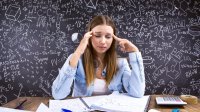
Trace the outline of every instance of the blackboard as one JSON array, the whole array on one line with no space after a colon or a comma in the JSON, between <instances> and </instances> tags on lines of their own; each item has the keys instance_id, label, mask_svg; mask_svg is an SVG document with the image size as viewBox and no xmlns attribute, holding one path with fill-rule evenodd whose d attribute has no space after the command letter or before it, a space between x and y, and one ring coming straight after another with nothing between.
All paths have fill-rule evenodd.
<instances>
[{"instance_id":1,"label":"blackboard","mask_svg":"<svg viewBox=\"0 0 200 112\"><path fill-rule=\"evenodd\" d=\"M87 23L89 22L94 15L108 15L115 21L118 31L118 36L128 39L138 46L143 56L145 69L146 83L146 90L145 94L190 94L200 96L200 0L1 0L0 3L0 84L0 103L1 105L20 96L51 96L51 86L58 73L58 69L62 67L66 59L76 48L85 32Z\"/></svg>"}]
</instances>

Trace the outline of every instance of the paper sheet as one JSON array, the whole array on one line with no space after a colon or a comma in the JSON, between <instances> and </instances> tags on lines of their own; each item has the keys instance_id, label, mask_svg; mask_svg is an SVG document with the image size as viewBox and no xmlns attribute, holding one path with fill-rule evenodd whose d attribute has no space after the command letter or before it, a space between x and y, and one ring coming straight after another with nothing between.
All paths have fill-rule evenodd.
<instances>
[{"instance_id":1,"label":"paper sheet","mask_svg":"<svg viewBox=\"0 0 200 112\"><path fill-rule=\"evenodd\" d=\"M37 109L36 112L54 112L50 110L45 104L41 103Z\"/></svg>"},{"instance_id":2,"label":"paper sheet","mask_svg":"<svg viewBox=\"0 0 200 112\"><path fill-rule=\"evenodd\" d=\"M59 100L50 100L49 103L49 109L50 109L54 112L60 112L62 108L70 110L74 112L81 112L88 111L87 107L83 104L79 98L75 98L75 99Z\"/></svg>"},{"instance_id":3,"label":"paper sheet","mask_svg":"<svg viewBox=\"0 0 200 112\"><path fill-rule=\"evenodd\" d=\"M31 111L21 110L17 109L13 109L4 107L0 107L0 112L33 112Z\"/></svg>"}]
</instances>

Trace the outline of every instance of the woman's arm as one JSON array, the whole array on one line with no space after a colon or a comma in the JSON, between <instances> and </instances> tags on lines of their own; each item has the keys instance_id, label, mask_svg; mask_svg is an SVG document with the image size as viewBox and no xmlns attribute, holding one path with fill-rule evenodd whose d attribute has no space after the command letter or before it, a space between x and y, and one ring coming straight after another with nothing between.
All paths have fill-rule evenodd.
<instances>
[{"instance_id":1,"label":"woman's arm","mask_svg":"<svg viewBox=\"0 0 200 112\"><path fill-rule=\"evenodd\" d=\"M77 68L78 67L74 67L70 66L69 61L73 55L74 54L71 54L66 61L62 67L59 71L59 73L55 80L54 81L52 87L52 95L54 99L62 99L68 96L71 90L71 88L74 78Z\"/></svg>"},{"instance_id":2,"label":"woman's arm","mask_svg":"<svg viewBox=\"0 0 200 112\"><path fill-rule=\"evenodd\" d=\"M130 73L130 71L129 67L126 63L124 72L123 77L123 79L122 79L125 90L132 96L137 97L142 97L144 95L145 91L145 78L144 71L143 60L140 52L131 52L133 53L129 53L129 61L132 69Z\"/></svg>"},{"instance_id":3,"label":"woman's arm","mask_svg":"<svg viewBox=\"0 0 200 112\"><path fill-rule=\"evenodd\" d=\"M62 99L68 96L70 92L71 88L74 78L77 68L78 62L81 56L84 52L88 44L88 41L92 35L92 31L86 33L85 34L79 45L74 53L68 57L68 58L59 72L58 76L57 77L54 81L52 87L52 94L55 100L56 99Z\"/></svg>"},{"instance_id":4,"label":"woman's arm","mask_svg":"<svg viewBox=\"0 0 200 112\"><path fill-rule=\"evenodd\" d=\"M122 79L125 90L132 96L137 97L142 97L144 95L145 87L145 80L144 71L143 60L140 52L139 51L139 50L133 43L126 39L119 38L113 34L113 38L118 42L120 46L122 51L127 52L129 52L129 59L132 70L130 72L129 63L128 65L127 60L125 61L123 66L125 67Z\"/></svg>"},{"instance_id":5,"label":"woman's arm","mask_svg":"<svg viewBox=\"0 0 200 112\"><path fill-rule=\"evenodd\" d=\"M70 59L70 65L73 67L77 66L78 61L80 57L84 52L87 47L89 39L92 37L92 31L86 33L85 34L81 41L79 45L74 53L73 57Z\"/></svg>"}]
</instances>

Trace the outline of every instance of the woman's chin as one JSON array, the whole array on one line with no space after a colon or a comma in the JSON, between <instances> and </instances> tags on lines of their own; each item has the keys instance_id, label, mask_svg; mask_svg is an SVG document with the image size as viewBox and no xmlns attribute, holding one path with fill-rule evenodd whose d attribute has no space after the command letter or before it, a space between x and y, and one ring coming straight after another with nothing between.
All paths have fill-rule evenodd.
<instances>
[{"instance_id":1,"label":"woman's chin","mask_svg":"<svg viewBox=\"0 0 200 112\"><path fill-rule=\"evenodd\" d=\"M106 53L107 50L100 50L96 53L102 54Z\"/></svg>"}]
</instances>

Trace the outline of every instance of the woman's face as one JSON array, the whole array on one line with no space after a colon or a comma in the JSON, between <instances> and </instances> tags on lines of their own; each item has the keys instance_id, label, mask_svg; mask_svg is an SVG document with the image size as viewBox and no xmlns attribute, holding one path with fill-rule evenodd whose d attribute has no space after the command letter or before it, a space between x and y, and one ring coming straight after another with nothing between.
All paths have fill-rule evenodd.
<instances>
[{"instance_id":1,"label":"woman's face","mask_svg":"<svg viewBox=\"0 0 200 112\"><path fill-rule=\"evenodd\" d=\"M91 39L91 42L94 49L97 54L98 55L105 54L105 53L110 47L113 41L113 37L112 36L113 32L113 28L111 26L105 25L98 25L92 29L93 33L93 35Z\"/></svg>"}]
</instances>

